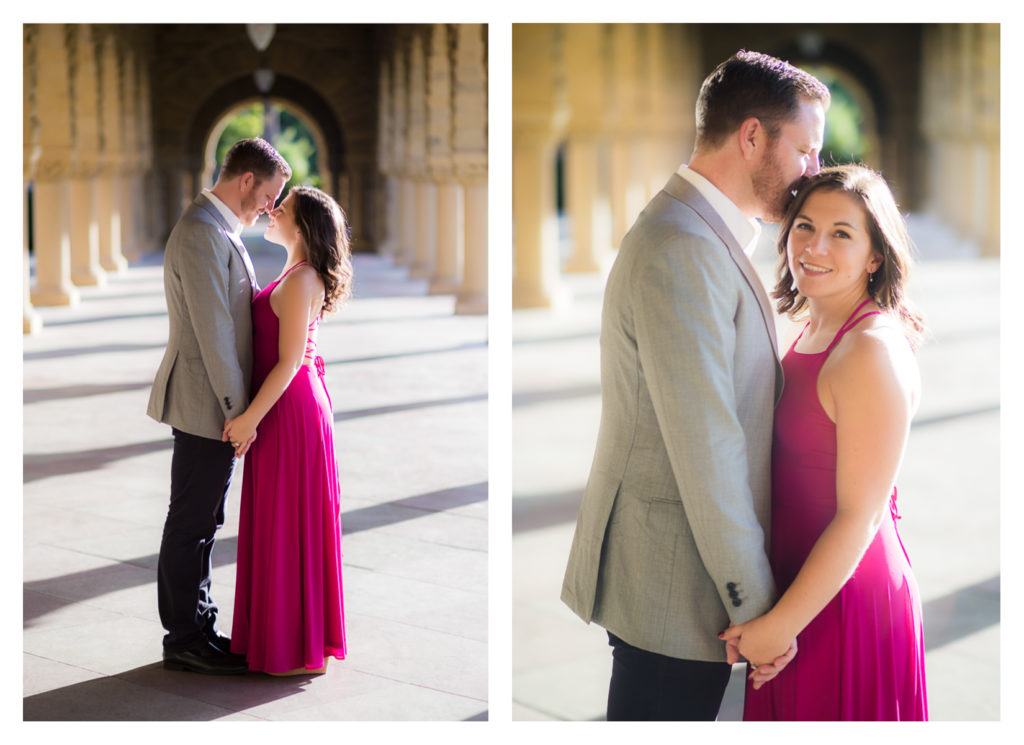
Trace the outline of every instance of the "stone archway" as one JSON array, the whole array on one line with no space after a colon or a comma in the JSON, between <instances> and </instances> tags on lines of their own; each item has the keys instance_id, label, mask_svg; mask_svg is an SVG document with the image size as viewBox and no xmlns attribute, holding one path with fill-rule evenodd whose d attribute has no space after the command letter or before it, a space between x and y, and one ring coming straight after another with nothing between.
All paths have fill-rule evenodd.
<instances>
[{"instance_id":1,"label":"stone archway","mask_svg":"<svg viewBox=\"0 0 1024 745\"><path fill-rule=\"evenodd\" d=\"M288 76L277 76L270 95L260 93L252 79L247 77L234 80L213 91L198 108L190 124L184 143L183 161L190 164L193 178L193 192L206 183L204 176L212 175L209 160L208 146L215 133L219 136L228 115L257 101L270 100L287 108L300 117L316 138L323 172L330 175L330 180L325 179L325 186L337 196L342 197L341 181L345 173L346 149L341 125L328 104L316 90L299 80Z\"/></svg>"},{"instance_id":2,"label":"stone archway","mask_svg":"<svg viewBox=\"0 0 1024 745\"><path fill-rule=\"evenodd\" d=\"M340 176L330 169L331 158L326 157L329 152L328 143L318 122L304 110L289 100L273 96L265 98L251 98L232 105L215 123L207 136L204 148L200 183L204 185L212 184L218 165L216 151L221 135L235 116L257 103L269 103L274 106L288 111L301 121L311 134L323 164L320 168L320 174L326 189L337 195L341 192L336 181Z\"/></svg>"}]
</instances>

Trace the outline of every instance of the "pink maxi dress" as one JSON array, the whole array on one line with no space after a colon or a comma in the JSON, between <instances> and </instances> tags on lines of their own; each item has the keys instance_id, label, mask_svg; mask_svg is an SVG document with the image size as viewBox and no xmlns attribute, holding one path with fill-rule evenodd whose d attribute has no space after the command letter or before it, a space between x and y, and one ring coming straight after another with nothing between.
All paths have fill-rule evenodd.
<instances>
[{"instance_id":1,"label":"pink maxi dress","mask_svg":"<svg viewBox=\"0 0 1024 745\"><path fill-rule=\"evenodd\" d=\"M308 329L305 359L289 385L258 426L257 437L245 458L240 513L236 582L231 651L246 655L250 670L272 673L323 667L327 655L343 660L346 653L341 563L340 485L334 451L332 406L324 380L324 364L311 337L320 323L317 317ZM256 392L278 360L279 321L269 301L278 279L256 294L252 307L254 356L252 390Z\"/></svg>"},{"instance_id":2,"label":"pink maxi dress","mask_svg":"<svg viewBox=\"0 0 1024 745\"><path fill-rule=\"evenodd\" d=\"M837 721L842 720L927 720L922 612L917 585L897 528L896 489L890 497L890 515L885 519L855 571L839 593L798 636L798 655L776 678L755 691L748 680L743 720ZM849 329L874 312L854 318L864 304L856 309L824 352L813 354L795 352L796 341L783 360L786 387L775 413L772 472L772 511L770 561L779 593L788 588L836 511L836 428L820 404L817 391L818 374L832 349Z\"/></svg>"}]
</instances>

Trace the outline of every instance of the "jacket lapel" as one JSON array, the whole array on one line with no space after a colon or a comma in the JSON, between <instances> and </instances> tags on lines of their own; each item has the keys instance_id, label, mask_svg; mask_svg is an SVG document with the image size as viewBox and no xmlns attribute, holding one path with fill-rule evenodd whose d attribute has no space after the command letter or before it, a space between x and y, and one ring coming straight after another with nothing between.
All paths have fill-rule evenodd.
<instances>
[{"instance_id":1,"label":"jacket lapel","mask_svg":"<svg viewBox=\"0 0 1024 745\"><path fill-rule=\"evenodd\" d=\"M777 337L773 312L762 282L749 258L743 251L722 219L695 187L677 174L674 174L664 188L669 195L691 207L712 229L725 245L733 261L739 268L758 301L766 329L769 335L773 352L778 362Z\"/></svg>"},{"instance_id":2,"label":"jacket lapel","mask_svg":"<svg viewBox=\"0 0 1024 745\"><path fill-rule=\"evenodd\" d=\"M227 236L242 261L253 289L254 294L259 291L259 287L250 257L240 238L236 236L217 209L204 195L200 194L193 203L211 215Z\"/></svg>"}]
</instances>

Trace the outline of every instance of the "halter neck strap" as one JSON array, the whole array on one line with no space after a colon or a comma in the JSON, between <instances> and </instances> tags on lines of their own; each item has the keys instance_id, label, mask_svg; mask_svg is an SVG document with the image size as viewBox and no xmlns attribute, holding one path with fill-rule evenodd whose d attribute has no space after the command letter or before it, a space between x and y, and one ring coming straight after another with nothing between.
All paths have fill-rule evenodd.
<instances>
[{"instance_id":1,"label":"halter neck strap","mask_svg":"<svg viewBox=\"0 0 1024 745\"><path fill-rule=\"evenodd\" d=\"M303 261L298 262L291 267L282 275L280 279L282 280L293 270L300 266L308 264L309 262L305 260L301 260Z\"/></svg>"},{"instance_id":2,"label":"halter neck strap","mask_svg":"<svg viewBox=\"0 0 1024 745\"><path fill-rule=\"evenodd\" d=\"M880 311L871 311L858 316L857 313L866 305L872 301L870 297L858 305L843 324L826 350L826 352L830 352L835 345L839 342L845 333L855 326L862 320L872 315L880 314Z\"/></svg>"}]
</instances>

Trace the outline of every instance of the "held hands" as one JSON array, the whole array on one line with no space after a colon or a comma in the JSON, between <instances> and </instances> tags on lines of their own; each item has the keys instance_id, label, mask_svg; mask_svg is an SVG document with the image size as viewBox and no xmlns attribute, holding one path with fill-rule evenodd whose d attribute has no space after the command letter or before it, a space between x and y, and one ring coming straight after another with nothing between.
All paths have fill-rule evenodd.
<instances>
[{"instance_id":1,"label":"held hands","mask_svg":"<svg viewBox=\"0 0 1024 745\"><path fill-rule=\"evenodd\" d=\"M226 420L222 434L222 441L231 443L235 449L236 458L245 455L251 446L257 435L255 425L250 422L244 413L238 417Z\"/></svg>"},{"instance_id":2,"label":"held hands","mask_svg":"<svg viewBox=\"0 0 1024 745\"><path fill-rule=\"evenodd\" d=\"M748 660L752 669L749 677L755 690L771 680L794 658L797 652L797 642L795 638L786 641L787 634L773 624L770 616L766 614L739 626L732 625L718 637L726 642L727 661L731 664L738 662L741 656Z\"/></svg>"}]
</instances>

